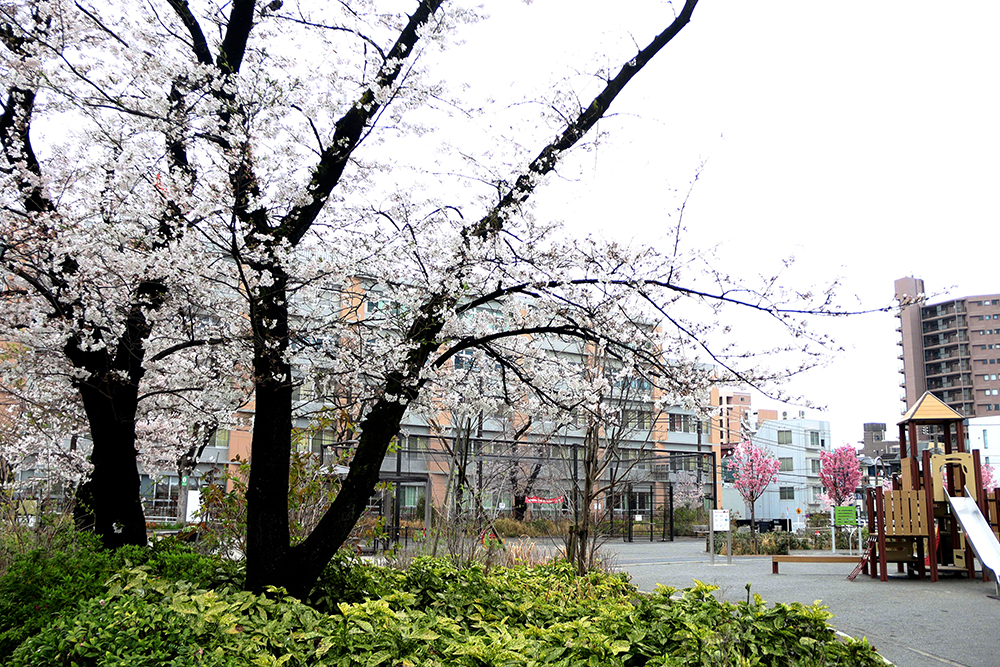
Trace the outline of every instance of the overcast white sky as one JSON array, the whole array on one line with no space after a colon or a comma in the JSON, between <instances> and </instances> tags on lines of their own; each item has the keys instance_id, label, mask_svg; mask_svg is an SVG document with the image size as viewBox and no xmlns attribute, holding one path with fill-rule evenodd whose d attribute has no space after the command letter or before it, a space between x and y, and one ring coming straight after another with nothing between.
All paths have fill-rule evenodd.
<instances>
[{"instance_id":1,"label":"overcast white sky","mask_svg":"<svg viewBox=\"0 0 1000 667\"><path fill-rule=\"evenodd\" d=\"M996 266L1000 174L999 3L994 0L919 1L702 0L690 25L612 107L620 116L601 123L608 136L599 151L587 155L580 181L561 185L539 198L540 211L564 218L577 229L662 244L668 218L701 162L707 161L686 210L687 244L698 247L722 243L721 255L732 273L746 275L769 271L784 257L795 255L799 274L819 285L843 277L845 296L856 295L863 307L887 306L893 296L893 280L909 274L924 278L928 291L954 296L1000 292ZM807 417L830 420L835 445L861 440L863 422L887 422L891 434L901 411L895 321L889 313L828 322L829 329L847 349L832 365L796 380L788 390L830 407L827 413L807 409ZM595 22L613 35L625 21L641 43L666 20L627 15L636 4L586 1L536 0L532 3L489 3L492 18L477 27L467 52L489 52L490 76L501 82L512 70L510 52L537 63L540 77L550 57L572 62L574 49L589 55L602 44ZM575 29L589 29L587 40L572 39ZM779 407L764 399L755 398L755 408Z\"/></svg>"}]
</instances>

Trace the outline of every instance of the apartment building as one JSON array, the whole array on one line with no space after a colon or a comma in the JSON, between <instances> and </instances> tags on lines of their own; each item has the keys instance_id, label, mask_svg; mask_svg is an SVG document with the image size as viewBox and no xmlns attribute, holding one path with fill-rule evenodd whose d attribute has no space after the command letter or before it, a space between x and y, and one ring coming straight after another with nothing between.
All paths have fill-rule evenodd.
<instances>
[{"instance_id":1,"label":"apartment building","mask_svg":"<svg viewBox=\"0 0 1000 667\"><path fill-rule=\"evenodd\" d=\"M895 298L899 304L897 330L899 334L902 413L914 404L928 390L957 412L967 417L984 417L1000 411L1000 294L969 296L927 304L923 281L913 276L895 280Z\"/></svg>"},{"instance_id":2,"label":"apartment building","mask_svg":"<svg viewBox=\"0 0 1000 667\"><path fill-rule=\"evenodd\" d=\"M487 414L462 407L409 411L404 415L395 447L384 457L380 478L389 488L372 499L372 508L394 518L430 518L431 509L455 512L483 510L490 513L541 516L573 512L574 489L582 487L587 414L555 415L526 414L522 406L505 404L500 414ZM642 377L616 379L607 398L613 409L601 430L602 456L608 460L600 482L610 490L594 509L644 517L668 503L671 485L695 477L709 501L717 503L721 488L719 476L720 443L710 441L711 428L692 411L676 407L657 407L658 390ZM357 441L349 423L357 423L365 405L348 399L305 360L295 372L295 424L301 449L315 454L331 471L349 464ZM157 517L165 514L187 488L189 509L197 503L194 491L222 462L252 458L250 431L218 432L187 485L172 472L144 478L144 490ZM351 316L379 326L391 326L392 302L361 286L349 293ZM592 367L588 345L539 337L532 342L548 356L560 358L581 372ZM470 379L469 391L482 391L482 381L477 386L476 373L489 374L490 368L478 369L476 356L469 349L451 358L452 368Z\"/></svg>"},{"instance_id":3,"label":"apartment building","mask_svg":"<svg viewBox=\"0 0 1000 667\"><path fill-rule=\"evenodd\" d=\"M712 388L710 392L710 402L713 408L713 412L710 422L710 429L709 438L711 443L720 445L723 457L727 456L740 441L748 435L749 420L751 416L751 393L725 388Z\"/></svg>"}]
</instances>

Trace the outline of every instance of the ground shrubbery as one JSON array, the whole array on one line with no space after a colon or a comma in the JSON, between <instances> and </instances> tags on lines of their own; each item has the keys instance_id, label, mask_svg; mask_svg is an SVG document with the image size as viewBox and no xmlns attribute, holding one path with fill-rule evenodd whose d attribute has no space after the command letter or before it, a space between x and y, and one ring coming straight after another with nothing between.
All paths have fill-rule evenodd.
<instances>
[{"instance_id":1,"label":"ground shrubbery","mask_svg":"<svg viewBox=\"0 0 1000 667\"><path fill-rule=\"evenodd\" d=\"M749 533L733 533L732 538L733 555L768 555L787 554L791 551L802 550L831 550L831 537L829 528L818 532L813 529L806 532L789 533L779 532L757 533L756 538L757 547L755 552L753 536ZM838 549L847 549L849 540L852 548L857 548L859 539L856 535L851 539L847 533L841 532L837 538ZM717 554L726 554L726 533L717 533L715 539L715 550ZM867 539L867 530L863 530L859 541L863 545Z\"/></svg>"},{"instance_id":2,"label":"ground shrubbery","mask_svg":"<svg viewBox=\"0 0 1000 667\"><path fill-rule=\"evenodd\" d=\"M106 592L105 582L113 575L124 568L143 566L154 576L170 580L186 580L203 587L227 583L240 584L240 567L232 562L211 558L195 553L187 546L174 540L161 541L148 548L125 547L113 552L101 549L96 539L84 534L77 534L73 541L66 541L49 550L34 550L14 559L0 580L0 661L4 660L23 640L50 625L54 619L75 615L81 603Z\"/></svg>"},{"instance_id":3,"label":"ground shrubbery","mask_svg":"<svg viewBox=\"0 0 1000 667\"><path fill-rule=\"evenodd\" d=\"M498 517L492 524L498 534L502 537L564 537L569 530L570 522L566 520L536 519L521 521L506 517Z\"/></svg>"},{"instance_id":4,"label":"ground shrubbery","mask_svg":"<svg viewBox=\"0 0 1000 667\"><path fill-rule=\"evenodd\" d=\"M682 592L663 588L648 596L638 593L625 576L594 573L582 578L564 561L535 567L491 568L476 564L462 568L444 559L418 558L405 570L377 567L343 555L334 561L306 605L277 591L265 597L239 591L238 577L217 561L172 542L144 551L127 549L113 555L83 547L69 566L66 553L49 560L39 554L21 559L0 582L0 609L7 610L0 627L21 645L3 660L15 667L42 665L216 666L257 665L671 665L814 665L863 667L882 663L867 643L837 641L822 608L795 604L768 607L757 597L739 604L719 602L703 584ZM34 605L43 600L58 600L58 610L43 610ZM9 613L19 604L26 613Z\"/></svg>"}]
</instances>

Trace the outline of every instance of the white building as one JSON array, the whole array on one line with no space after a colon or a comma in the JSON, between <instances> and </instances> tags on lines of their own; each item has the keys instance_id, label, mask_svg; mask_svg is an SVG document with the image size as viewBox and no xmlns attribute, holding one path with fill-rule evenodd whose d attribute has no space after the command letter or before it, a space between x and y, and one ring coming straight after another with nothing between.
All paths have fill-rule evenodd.
<instances>
[{"instance_id":1,"label":"white building","mask_svg":"<svg viewBox=\"0 0 1000 667\"><path fill-rule=\"evenodd\" d=\"M780 465L777 481L771 484L756 503L755 516L758 521L777 519L791 519L793 530L804 527L808 514L821 511L819 497L824 491L819 477L821 452L831 450L830 422L805 419L786 419L761 421L757 431L751 438L752 442L766 449L779 459ZM731 484L726 484L723 494L723 507L738 512L740 518L746 519L750 518L750 509L738 492Z\"/></svg>"},{"instance_id":2,"label":"white building","mask_svg":"<svg viewBox=\"0 0 1000 667\"><path fill-rule=\"evenodd\" d=\"M984 467L989 464L993 469L995 480L1000 480L1000 416L968 418L966 429L968 436L969 450L980 450L981 463Z\"/></svg>"}]
</instances>

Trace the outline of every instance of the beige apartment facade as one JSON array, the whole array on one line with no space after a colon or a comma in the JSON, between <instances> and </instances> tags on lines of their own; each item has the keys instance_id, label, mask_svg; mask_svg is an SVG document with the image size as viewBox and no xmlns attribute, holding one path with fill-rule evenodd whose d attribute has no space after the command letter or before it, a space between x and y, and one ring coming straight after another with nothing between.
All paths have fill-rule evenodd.
<instances>
[{"instance_id":1,"label":"beige apartment facade","mask_svg":"<svg viewBox=\"0 0 1000 667\"><path fill-rule=\"evenodd\" d=\"M895 298L899 306L896 314L900 365L902 412L915 404L925 391L929 391L957 412L966 417L984 417L1000 414L1000 294L975 295L928 303L923 280L911 276L894 281Z\"/></svg>"}]
</instances>

